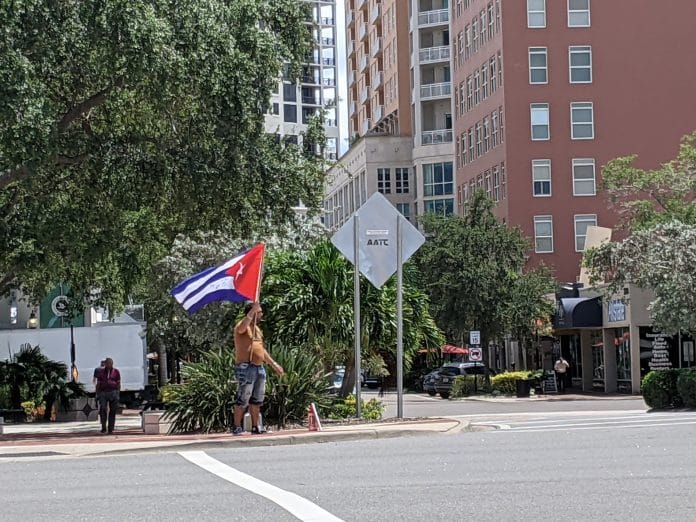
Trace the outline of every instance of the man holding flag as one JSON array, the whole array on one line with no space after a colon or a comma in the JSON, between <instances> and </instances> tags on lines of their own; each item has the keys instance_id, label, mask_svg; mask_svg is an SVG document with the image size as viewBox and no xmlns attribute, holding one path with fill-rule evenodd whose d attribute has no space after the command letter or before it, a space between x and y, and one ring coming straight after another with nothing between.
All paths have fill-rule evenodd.
<instances>
[{"instance_id":1,"label":"man holding flag","mask_svg":"<svg viewBox=\"0 0 696 522\"><path fill-rule=\"evenodd\" d=\"M238 382L238 388L234 411L234 425L231 433L238 435L243 433L242 421L245 409L249 407L252 423L252 434L263 433L263 428L259 424L259 411L264 399L266 376L263 364L268 364L281 376L284 372L283 368L274 361L265 349L262 332L257 323L262 319L262 311L259 301L260 287L265 249L265 243L259 243L242 254L218 266L210 268L188 278L175 287L171 292L175 299L192 315L208 303L218 301L244 302L254 301L245 307L245 317L235 325L234 333L235 351L235 376Z\"/></svg>"}]
</instances>

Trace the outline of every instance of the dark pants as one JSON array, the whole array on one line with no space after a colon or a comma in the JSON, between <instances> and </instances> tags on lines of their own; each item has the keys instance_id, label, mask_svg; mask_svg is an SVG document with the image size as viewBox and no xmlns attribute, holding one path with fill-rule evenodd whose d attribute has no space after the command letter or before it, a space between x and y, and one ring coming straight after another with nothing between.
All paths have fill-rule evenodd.
<instances>
[{"instance_id":1,"label":"dark pants","mask_svg":"<svg viewBox=\"0 0 696 522\"><path fill-rule=\"evenodd\" d=\"M99 414L102 427L102 431L107 429L107 407L108 409L108 432L111 433L114 429L116 413L119 402L119 391L115 390L113 391L102 391L98 393L99 410Z\"/></svg>"},{"instance_id":2,"label":"dark pants","mask_svg":"<svg viewBox=\"0 0 696 522\"><path fill-rule=\"evenodd\" d=\"M565 392L566 384L566 373L564 373L556 372L556 377L558 385L558 391L559 393L563 393Z\"/></svg>"}]
</instances>

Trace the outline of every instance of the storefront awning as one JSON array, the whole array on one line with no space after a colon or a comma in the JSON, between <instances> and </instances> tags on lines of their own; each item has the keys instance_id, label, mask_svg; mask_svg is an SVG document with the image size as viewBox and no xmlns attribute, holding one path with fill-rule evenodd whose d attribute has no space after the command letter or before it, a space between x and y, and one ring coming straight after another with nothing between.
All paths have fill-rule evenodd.
<instances>
[{"instance_id":1,"label":"storefront awning","mask_svg":"<svg viewBox=\"0 0 696 522\"><path fill-rule=\"evenodd\" d=\"M593 298L562 298L558 300L556 312L553 323L555 329L588 328L602 328L602 306L600 297Z\"/></svg>"}]
</instances>

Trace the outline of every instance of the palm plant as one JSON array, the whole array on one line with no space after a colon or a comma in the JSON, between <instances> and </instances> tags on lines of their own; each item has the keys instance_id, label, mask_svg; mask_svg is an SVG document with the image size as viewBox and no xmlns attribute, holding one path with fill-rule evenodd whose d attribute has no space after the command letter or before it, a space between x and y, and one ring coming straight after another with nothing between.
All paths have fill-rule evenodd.
<instances>
[{"instance_id":1,"label":"palm plant","mask_svg":"<svg viewBox=\"0 0 696 522\"><path fill-rule=\"evenodd\" d=\"M352 388L354 367L353 268L328 241L320 241L307 253L286 252L269 258L268 273L264 281L264 303L266 312L268 337L288 344L308 346L322 361L329 372L337 365L346 365L346 372L340 396L346 397ZM380 289L376 289L364 277L361 281L361 360L369 364L369 370L380 371L385 365L385 359L393 359L396 345L396 278L392 278ZM418 349L424 346L440 347L444 338L429 313L427 296L405 283L403 297L404 365L407 369Z\"/></svg>"}]
</instances>

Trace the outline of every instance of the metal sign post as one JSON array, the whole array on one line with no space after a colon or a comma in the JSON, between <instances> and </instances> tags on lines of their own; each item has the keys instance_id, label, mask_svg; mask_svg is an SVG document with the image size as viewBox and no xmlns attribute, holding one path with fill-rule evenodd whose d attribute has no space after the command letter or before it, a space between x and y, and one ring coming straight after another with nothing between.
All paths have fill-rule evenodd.
<instances>
[{"instance_id":1,"label":"metal sign post","mask_svg":"<svg viewBox=\"0 0 696 522\"><path fill-rule=\"evenodd\" d=\"M361 419L361 342L360 291L359 240L359 217L356 212L353 217L353 231L354 235L353 240L354 272L354 337L354 355L355 359L354 368L355 373L356 417Z\"/></svg>"},{"instance_id":2,"label":"metal sign post","mask_svg":"<svg viewBox=\"0 0 696 522\"><path fill-rule=\"evenodd\" d=\"M403 218L399 215L396 220L397 261L397 301L396 305L397 309L397 354L396 359L397 381L397 418L403 418L403 301L403 289L402 270L403 264L402 257L402 231L401 222Z\"/></svg>"}]
</instances>

